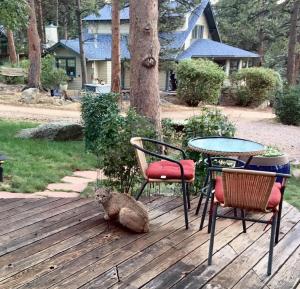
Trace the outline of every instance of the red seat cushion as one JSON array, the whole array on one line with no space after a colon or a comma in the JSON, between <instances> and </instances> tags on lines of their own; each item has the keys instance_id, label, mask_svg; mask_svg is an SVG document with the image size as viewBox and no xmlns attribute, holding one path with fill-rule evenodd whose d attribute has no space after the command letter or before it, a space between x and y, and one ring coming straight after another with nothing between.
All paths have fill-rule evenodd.
<instances>
[{"instance_id":1,"label":"red seat cushion","mask_svg":"<svg viewBox=\"0 0 300 289\"><path fill-rule=\"evenodd\" d=\"M163 161L159 161L151 163L150 163L146 171L146 174L149 179L173 179L180 180L181 178L181 173L179 165L170 161L162 160ZM194 179L195 175L195 165L193 160L181 160L180 163L182 164L184 172L184 176L185 180L190 180Z\"/></svg>"},{"instance_id":2,"label":"red seat cushion","mask_svg":"<svg viewBox=\"0 0 300 289\"><path fill-rule=\"evenodd\" d=\"M267 207L271 209L272 208L276 208L280 202L281 198L281 193L280 191L281 187L281 183L274 183L268 202L268 206ZM224 203L224 193L223 188L222 177L221 176L217 176L216 178L215 191L215 197L219 203Z\"/></svg>"}]
</instances>

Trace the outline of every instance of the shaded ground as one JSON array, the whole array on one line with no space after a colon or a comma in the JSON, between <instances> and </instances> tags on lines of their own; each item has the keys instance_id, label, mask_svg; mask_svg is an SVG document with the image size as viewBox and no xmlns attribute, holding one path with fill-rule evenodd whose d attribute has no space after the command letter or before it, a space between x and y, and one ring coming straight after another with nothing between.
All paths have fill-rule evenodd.
<instances>
[{"instance_id":1,"label":"shaded ground","mask_svg":"<svg viewBox=\"0 0 300 289\"><path fill-rule=\"evenodd\" d=\"M289 154L292 159L300 160L300 127L282 125L276 121L275 116L270 109L264 110L258 110L236 107L219 107L235 124L237 128L237 136L243 138L251 139L262 143L266 145L275 145ZM65 106L58 108L53 107L49 108L10 105L6 104L0 104L0 118L22 120L28 120L41 122L63 120L78 120L80 117L80 112L79 107L69 106ZM183 120L189 117L200 113L200 108L191 108L178 105L168 104L164 104L162 107L162 117L167 117L179 120Z\"/></svg>"}]
</instances>

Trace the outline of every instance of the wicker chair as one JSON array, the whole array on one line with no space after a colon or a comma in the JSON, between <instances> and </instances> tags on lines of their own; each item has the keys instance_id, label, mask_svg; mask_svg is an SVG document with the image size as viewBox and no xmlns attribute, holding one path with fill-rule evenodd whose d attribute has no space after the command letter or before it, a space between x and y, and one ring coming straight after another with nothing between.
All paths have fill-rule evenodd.
<instances>
[{"instance_id":1,"label":"wicker chair","mask_svg":"<svg viewBox=\"0 0 300 289\"><path fill-rule=\"evenodd\" d=\"M188 185L194 182L195 176L195 163L191 160L186 160L185 152L181 149L171 145L159 141L146 138L134 137L130 141L136 152L138 162L143 176L145 180L139 192L136 197L138 200L148 183L160 183L164 182L171 183L181 183L182 187L184 211L186 229L188 229L188 209L190 209L190 199ZM143 143L147 143L146 142L161 146L178 151L182 154L182 160L175 160L168 157L149 150L145 149ZM146 155L160 159L161 160L149 163L147 162Z\"/></svg>"},{"instance_id":2,"label":"wicker chair","mask_svg":"<svg viewBox=\"0 0 300 289\"><path fill-rule=\"evenodd\" d=\"M264 223L268 224L270 221L261 220L250 218L246 218L244 214L244 210L256 211L266 213L273 212L270 242L267 274L271 276L274 243L278 243L283 196L285 187L286 178L290 177L289 175L270 172L254 171L250 170L221 168L210 168L211 171L216 172L221 172L221 176L215 176L215 192L212 213L211 235L210 240L208 260L208 265L211 265L213 251L216 217L236 219L242 220L243 226L243 232L246 232L246 221ZM223 207L231 207L241 209L242 214L240 218L236 216L221 215L217 212L219 205ZM276 177L283 177L283 183L275 183Z\"/></svg>"}]
</instances>

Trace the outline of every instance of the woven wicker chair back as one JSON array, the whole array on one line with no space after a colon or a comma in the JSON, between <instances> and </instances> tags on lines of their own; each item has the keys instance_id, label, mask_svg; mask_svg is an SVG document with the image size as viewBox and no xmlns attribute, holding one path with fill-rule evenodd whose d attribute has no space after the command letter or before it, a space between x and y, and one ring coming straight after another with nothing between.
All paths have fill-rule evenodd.
<instances>
[{"instance_id":1,"label":"woven wicker chair back","mask_svg":"<svg viewBox=\"0 0 300 289\"><path fill-rule=\"evenodd\" d=\"M145 154L144 152L135 147L135 150L138 162L140 168L144 178L147 179L146 172L148 165ZM135 138L131 138L130 142L131 144L141 148L143 148L143 143L141 138L139 137L133 137Z\"/></svg>"},{"instance_id":2,"label":"woven wicker chair back","mask_svg":"<svg viewBox=\"0 0 300 289\"><path fill-rule=\"evenodd\" d=\"M251 210L256 210L266 212L269 198L275 181L276 174L271 172L264 172L248 170L230 169L222 169L222 178L224 194L224 206L230 207L241 208Z\"/></svg>"}]
</instances>

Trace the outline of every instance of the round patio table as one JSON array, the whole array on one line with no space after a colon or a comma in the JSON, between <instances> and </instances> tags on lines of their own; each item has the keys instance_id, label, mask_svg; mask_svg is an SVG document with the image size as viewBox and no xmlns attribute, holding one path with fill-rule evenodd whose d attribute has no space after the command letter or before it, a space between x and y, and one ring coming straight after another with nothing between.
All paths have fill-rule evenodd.
<instances>
[{"instance_id":1,"label":"round patio table","mask_svg":"<svg viewBox=\"0 0 300 289\"><path fill-rule=\"evenodd\" d=\"M201 138L196 138L189 140L188 145L189 149L203 153L209 156L216 156L220 155L225 156L245 156L252 157L264 153L266 149L264 145L250 140L242 139L238 138L222 137L205 137Z\"/></svg>"},{"instance_id":2,"label":"round patio table","mask_svg":"<svg viewBox=\"0 0 300 289\"><path fill-rule=\"evenodd\" d=\"M207 156L207 165L212 168L212 157L215 156L232 157L230 156L243 157L248 157L248 158L243 168L246 168L252 160L253 156L263 154L266 150L265 146L259 143L249 140L237 138L223 137L201 137L192 139L188 142L188 146L190 150L196 151L202 153ZM204 207L200 224L200 230L202 230L207 209L208 205L208 199L212 197L211 173L208 172L202 189L200 191L200 196L196 212L198 215L202 200L204 194L206 195L206 199ZM209 218L208 232L210 232L211 217ZM236 213L236 209L234 212Z\"/></svg>"}]
</instances>

